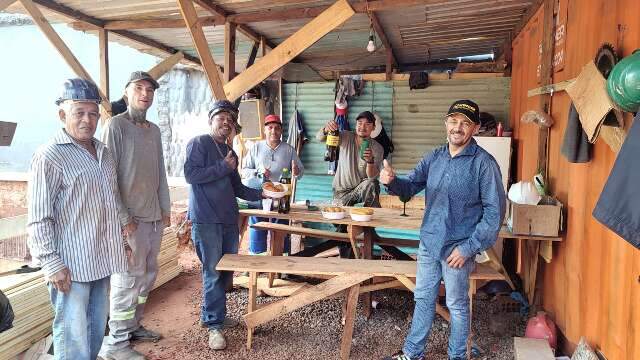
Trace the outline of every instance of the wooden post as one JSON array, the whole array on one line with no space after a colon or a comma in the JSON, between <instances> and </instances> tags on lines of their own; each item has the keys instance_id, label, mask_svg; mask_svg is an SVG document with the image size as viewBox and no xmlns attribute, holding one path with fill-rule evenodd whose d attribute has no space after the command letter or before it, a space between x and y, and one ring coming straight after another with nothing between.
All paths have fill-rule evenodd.
<instances>
[{"instance_id":1,"label":"wooden post","mask_svg":"<svg viewBox=\"0 0 640 360\"><path fill-rule=\"evenodd\" d=\"M355 320L357 312L357 304L360 291L360 284L356 284L350 288L347 296L345 299L346 304L345 313L345 319L341 344L340 358L344 360L348 360L350 353L353 334Z\"/></svg>"},{"instance_id":2,"label":"wooden post","mask_svg":"<svg viewBox=\"0 0 640 360\"><path fill-rule=\"evenodd\" d=\"M366 227L364 230L364 237L362 252L362 259L372 259L373 243L373 236L374 228L370 227ZM368 319L371 317L372 308L371 302L372 296L370 292L363 295L363 308L365 317ZM371 284L371 280L366 281L362 283L365 285Z\"/></svg>"},{"instance_id":3,"label":"wooden post","mask_svg":"<svg viewBox=\"0 0 640 360\"><path fill-rule=\"evenodd\" d=\"M227 98L224 92L221 79L218 72L217 66L211 54L208 43L198 19L194 6L191 0L177 0L183 17L192 37L195 46L199 56L213 94L217 100L226 100Z\"/></svg>"},{"instance_id":4,"label":"wooden post","mask_svg":"<svg viewBox=\"0 0 640 360\"><path fill-rule=\"evenodd\" d=\"M23 6L33 19L36 24L52 44L75 73L81 78L96 83L91 77L75 56L49 23L35 4L30 0L20 0ZM101 104L106 112L111 113L111 105L103 91L99 88L98 90L102 100Z\"/></svg>"},{"instance_id":5,"label":"wooden post","mask_svg":"<svg viewBox=\"0 0 640 360\"><path fill-rule=\"evenodd\" d=\"M249 276L248 291L248 309L247 314L251 314L253 312L257 309L256 299L257 293L257 272L252 271ZM247 348L251 349L252 340L253 336L253 327L247 325Z\"/></svg>"},{"instance_id":6,"label":"wooden post","mask_svg":"<svg viewBox=\"0 0 640 360\"><path fill-rule=\"evenodd\" d=\"M109 98L109 58L108 35L108 31L103 29L98 30L99 44L100 70L100 87L101 89L107 97L107 101Z\"/></svg>"},{"instance_id":7,"label":"wooden post","mask_svg":"<svg viewBox=\"0 0 640 360\"><path fill-rule=\"evenodd\" d=\"M284 242L286 234L280 231L274 231L270 231L271 235L271 244L269 252L269 256L282 256L284 248ZM275 279L278 275L277 273L268 273L268 286L269 288L273 287L273 283Z\"/></svg>"},{"instance_id":8,"label":"wooden post","mask_svg":"<svg viewBox=\"0 0 640 360\"><path fill-rule=\"evenodd\" d=\"M264 36L262 36L261 35L260 40L261 56L263 57L267 55L267 51L266 42Z\"/></svg>"},{"instance_id":9,"label":"wooden post","mask_svg":"<svg viewBox=\"0 0 640 360\"><path fill-rule=\"evenodd\" d=\"M544 0L543 25L542 45L541 68L540 78L542 87L552 84L553 72L554 40L554 6L555 0ZM545 127L540 127L539 132L538 157L538 170L541 171L545 181L548 181L548 156L549 128ZM551 97L548 93L540 96L540 110L550 114L551 112Z\"/></svg>"},{"instance_id":10,"label":"wooden post","mask_svg":"<svg viewBox=\"0 0 640 360\"><path fill-rule=\"evenodd\" d=\"M386 60L385 77L387 81L388 81L392 80L393 62L393 54L391 50L392 49L387 49L386 52Z\"/></svg>"},{"instance_id":11,"label":"wooden post","mask_svg":"<svg viewBox=\"0 0 640 360\"><path fill-rule=\"evenodd\" d=\"M224 79L226 84L233 79L235 75L236 69L235 71L236 39L236 24L231 22L226 22L225 25L224 50Z\"/></svg>"}]
</instances>

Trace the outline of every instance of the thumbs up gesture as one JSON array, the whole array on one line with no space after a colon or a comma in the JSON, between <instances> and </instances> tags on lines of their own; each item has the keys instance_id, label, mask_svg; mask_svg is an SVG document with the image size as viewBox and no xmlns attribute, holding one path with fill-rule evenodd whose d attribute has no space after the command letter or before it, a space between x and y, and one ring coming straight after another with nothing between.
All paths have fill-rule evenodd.
<instances>
[{"instance_id":1,"label":"thumbs up gesture","mask_svg":"<svg viewBox=\"0 0 640 360\"><path fill-rule=\"evenodd\" d=\"M235 155L233 151L234 150L230 150L224 159L224 160L227 165L228 166L232 169L236 169L237 165L238 165L236 156Z\"/></svg>"},{"instance_id":2,"label":"thumbs up gesture","mask_svg":"<svg viewBox=\"0 0 640 360\"><path fill-rule=\"evenodd\" d=\"M383 161L383 168L380 173L380 182L385 185L389 185L395 178L395 172L394 170L386 159L384 160Z\"/></svg>"}]
</instances>

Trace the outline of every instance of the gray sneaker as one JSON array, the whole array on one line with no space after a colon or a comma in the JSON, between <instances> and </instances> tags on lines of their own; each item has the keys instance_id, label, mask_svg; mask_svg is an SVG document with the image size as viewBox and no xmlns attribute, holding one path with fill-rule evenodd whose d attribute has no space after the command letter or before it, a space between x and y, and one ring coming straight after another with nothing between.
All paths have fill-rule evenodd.
<instances>
[{"instance_id":1,"label":"gray sneaker","mask_svg":"<svg viewBox=\"0 0 640 360\"><path fill-rule=\"evenodd\" d=\"M107 360L144 360L146 359L144 355L140 353L128 346L124 348L120 349L102 352L99 355L102 359Z\"/></svg>"},{"instance_id":2,"label":"gray sneaker","mask_svg":"<svg viewBox=\"0 0 640 360\"><path fill-rule=\"evenodd\" d=\"M215 329L210 329L209 332L208 344L211 350L224 350L226 347L226 340L222 332L222 331Z\"/></svg>"},{"instance_id":3,"label":"gray sneaker","mask_svg":"<svg viewBox=\"0 0 640 360\"><path fill-rule=\"evenodd\" d=\"M149 341L156 342L160 340L161 339L161 335L157 333L147 329L143 326L141 325L140 327L131 333L131 341Z\"/></svg>"}]
</instances>

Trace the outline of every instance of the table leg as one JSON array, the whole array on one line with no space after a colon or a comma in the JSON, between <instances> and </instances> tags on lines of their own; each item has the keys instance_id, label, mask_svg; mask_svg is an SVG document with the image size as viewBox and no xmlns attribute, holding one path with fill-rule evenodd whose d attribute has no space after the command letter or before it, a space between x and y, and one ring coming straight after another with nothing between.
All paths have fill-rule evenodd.
<instances>
[{"instance_id":1,"label":"table leg","mask_svg":"<svg viewBox=\"0 0 640 360\"><path fill-rule=\"evenodd\" d=\"M248 291L248 309L247 314L251 313L256 310L257 304L256 305L257 287L257 272L250 272L249 278ZM247 349L251 349L253 336L253 327L247 326Z\"/></svg>"},{"instance_id":2,"label":"table leg","mask_svg":"<svg viewBox=\"0 0 640 360\"><path fill-rule=\"evenodd\" d=\"M248 226L248 216L241 214L240 214L238 218L238 223L239 239L242 239L246 230Z\"/></svg>"},{"instance_id":3,"label":"table leg","mask_svg":"<svg viewBox=\"0 0 640 360\"><path fill-rule=\"evenodd\" d=\"M358 297L360 288L360 284L357 284L351 287L345 300L346 302L346 309L345 320L341 345L340 358L344 360L348 360L350 353L357 307Z\"/></svg>"},{"instance_id":4,"label":"table leg","mask_svg":"<svg viewBox=\"0 0 640 360\"><path fill-rule=\"evenodd\" d=\"M363 229L364 231L364 241L362 251L362 259L372 259L373 241L373 235L374 229L369 227ZM365 317L368 319L370 318L372 310L371 302L372 296L371 291L363 295L363 308ZM363 283L364 285L368 285L372 283L372 280L368 280Z\"/></svg>"},{"instance_id":5,"label":"table leg","mask_svg":"<svg viewBox=\"0 0 640 360\"><path fill-rule=\"evenodd\" d=\"M363 232L363 228L359 226L352 225L348 225L347 227L347 231L354 255L354 258L357 259L361 258L363 256L360 256L358 247L357 242L357 237Z\"/></svg>"},{"instance_id":6,"label":"table leg","mask_svg":"<svg viewBox=\"0 0 640 360\"><path fill-rule=\"evenodd\" d=\"M271 231L271 244L269 254L271 256L282 256L284 248L284 240L286 236L285 232L275 231ZM275 279L277 275L276 273L268 273L268 284L269 288L271 288Z\"/></svg>"}]
</instances>

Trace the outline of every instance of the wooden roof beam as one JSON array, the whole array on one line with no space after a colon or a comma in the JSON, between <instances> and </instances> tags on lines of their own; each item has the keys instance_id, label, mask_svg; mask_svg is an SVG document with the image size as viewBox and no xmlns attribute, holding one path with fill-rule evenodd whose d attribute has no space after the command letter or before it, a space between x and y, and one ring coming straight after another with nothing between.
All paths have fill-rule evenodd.
<instances>
[{"instance_id":1,"label":"wooden roof beam","mask_svg":"<svg viewBox=\"0 0 640 360\"><path fill-rule=\"evenodd\" d=\"M236 74L235 70L236 54L236 31L237 27L235 23L229 22L225 23L224 46L224 80L226 84L233 79Z\"/></svg>"},{"instance_id":2,"label":"wooden roof beam","mask_svg":"<svg viewBox=\"0 0 640 360\"><path fill-rule=\"evenodd\" d=\"M105 21L103 28L107 30L125 30L146 29L169 28L185 28L184 20L180 19L150 19L148 20L113 20ZM198 21L201 26L215 26L224 24L224 22L220 22L219 18L212 16L198 18ZM89 30L94 30L98 27L82 22L73 22L69 25L76 30L84 31Z\"/></svg>"},{"instance_id":3,"label":"wooden roof beam","mask_svg":"<svg viewBox=\"0 0 640 360\"><path fill-rule=\"evenodd\" d=\"M46 19L38 7L34 3L32 0L20 0L22 5L32 18L33 20L71 68L79 77L97 84L78 60ZM111 113L111 106L105 93L99 88L97 88L102 99L101 104L106 112Z\"/></svg>"},{"instance_id":4,"label":"wooden roof beam","mask_svg":"<svg viewBox=\"0 0 640 360\"><path fill-rule=\"evenodd\" d=\"M94 30L98 28L103 28L105 24L105 21L85 14L81 12L66 6L50 0L31 0L36 4L40 5L42 7L72 19L88 24L92 25ZM176 53L178 50L154 40L125 30L113 30L112 33L127 39L158 50L171 55ZM186 54L184 59L200 66L200 61L196 58Z\"/></svg>"},{"instance_id":5,"label":"wooden roof beam","mask_svg":"<svg viewBox=\"0 0 640 360\"><path fill-rule=\"evenodd\" d=\"M223 89L223 84L216 64L210 51L209 46L201 26L199 25L196 10L191 0L177 0L182 15L192 37L194 45L197 51L214 97L218 100L226 100L227 98Z\"/></svg>"},{"instance_id":6,"label":"wooden roof beam","mask_svg":"<svg viewBox=\"0 0 640 360\"><path fill-rule=\"evenodd\" d=\"M243 95L247 91L279 69L293 59L328 33L356 14L346 0L338 0L324 12L312 20L263 57L224 86L224 90L227 98L232 101Z\"/></svg>"},{"instance_id":7,"label":"wooden roof beam","mask_svg":"<svg viewBox=\"0 0 640 360\"><path fill-rule=\"evenodd\" d=\"M150 76L157 80L161 77L172 68L179 62L184 58L184 54L182 52L178 52L167 58L166 58L149 70L147 71Z\"/></svg>"},{"instance_id":8,"label":"wooden roof beam","mask_svg":"<svg viewBox=\"0 0 640 360\"><path fill-rule=\"evenodd\" d=\"M13 4L16 0L0 0L0 11L1 11L5 9L9 6Z\"/></svg>"},{"instance_id":9,"label":"wooden roof beam","mask_svg":"<svg viewBox=\"0 0 640 360\"><path fill-rule=\"evenodd\" d=\"M241 24L268 21L278 21L294 19L314 18L330 6L315 6L311 7L307 6L305 7L291 8L283 10L273 10L268 8L259 11L228 15L226 19ZM352 7L356 13L365 13L375 11L391 10L406 7L435 4L441 4L443 0L375 0L373 1L366 1L359 1L352 4Z\"/></svg>"},{"instance_id":10,"label":"wooden roof beam","mask_svg":"<svg viewBox=\"0 0 640 360\"><path fill-rule=\"evenodd\" d=\"M390 54L391 59L394 65L399 65L397 58L394 53L390 42L387 37L383 28L375 12L372 11L369 15L371 19L372 23L374 29L381 41L384 46Z\"/></svg>"}]
</instances>

